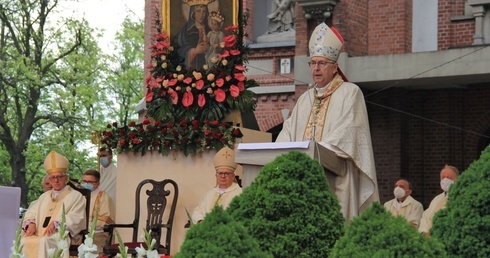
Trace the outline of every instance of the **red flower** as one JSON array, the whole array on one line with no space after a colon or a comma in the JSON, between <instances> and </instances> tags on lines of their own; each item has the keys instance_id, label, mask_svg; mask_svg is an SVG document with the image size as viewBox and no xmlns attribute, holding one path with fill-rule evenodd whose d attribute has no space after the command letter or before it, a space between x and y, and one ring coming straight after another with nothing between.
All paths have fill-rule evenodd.
<instances>
[{"instance_id":1,"label":"red flower","mask_svg":"<svg viewBox=\"0 0 490 258\"><path fill-rule=\"evenodd\" d=\"M132 139L133 144L139 144L140 142L139 138L136 138Z\"/></svg>"},{"instance_id":2,"label":"red flower","mask_svg":"<svg viewBox=\"0 0 490 258\"><path fill-rule=\"evenodd\" d=\"M134 139L136 137L136 133L132 132L128 134L128 136L130 139Z\"/></svg>"},{"instance_id":3,"label":"red flower","mask_svg":"<svg viewBox=\"0 0 490 258\"><path fill-rule=\"evenodd\" d=\"M153 77L153 76L154 75L150 74L146 77L145 81L145 85L148 85L151 80Z\"/></svg>"},{"instance_id":4,"label":"red flower","mask_svg":"<svg viewBox=\"0 0 490 258\"><path fill-rule=\"evenodd\" d=\"M228 35L230 36L225 36L223 39L224 43L225 41L225 46L227 47L231 47L235 45L236 43L236 37L233 35Z\"/></svg>"},{"instance_id":5,"label":"red flower","mask_svg":"<svg viewBox=\"0 0 490 258\"><path fill-rule=\"evenodd\" d=\"M198 106L200 107L204 107L206 103L206 100L204 94L199 94L198 97Z\"/></svg>"},{"instance_id":6,"label":"red flower","mask_svg":"<svg viewBox=\"0 0 490 258\"><path fill-rule=\"evenodd\" d=\"M168 123L166 126L168 129L169 127L169 129L173 127L173 124L172 123Z\"/></svg>"},{"instance_id":7,"label":"red flower","mask_svg":"<svg viewBox=\"0 0 490 258\"><path fill-rule=\"evenodd\" d=\"M227 27L224 29L227 31L233 31L238 29L238 26L236 25L231 25Z\"/></svg>"},{"instance_id":8,"label":"red flower","mask_svg":"<svg viewBox=\"0 0 490 258\"><path fill-rule=\"evenodd\" d=\"M157 128L158 127L162 124L161 123L158 119L157 122L156 120L154 124Z\"/></svg>"},{"instance_id":9,"label":"red flower","mask_svg":"<svg viewBox=\"0 0 490 258\"><path fill-rule=\"evenodd\" d=\"M230 50L230 54L233 56L237 56L240 55L240 51L238 50Z\"/></svg>"},{"instance_id":10,"label":"red flower","mask_svg":"<svg viewBox=\"0 0 490 258\"><path fill-rule=\"evenodd\" d=\"M133 121L132 121L128 124L129 127L133 127L137 124Z\"/></svg>"},{"instance_id":11,"label":"red flower","mask_svg":"<svg viewBox=\"0 0 490 258\"><path fill-rule=\"evenodd\" d=\"M182 103L184 107L188 107L192 105L194 100L194 96L193 96L192 92L185 92L183 96Z\"/></svg>"},{"instance_id":12,"label":"red flower","mask_svg":"<svg viewBox=\"0 0 490 258\"><path fill-rule=\"evenodd\" d=\"M218 87L222 87L224 84L224 79L222 78L220 78L216 80L216 84Z\"/></svg>"},{"instance_id":13,"label":"red flower","mask_svg":"<svg viewBox=\"0 0 490 258\"><path fill-rule=\"evenodd\" d=\"M222 102L224 101L226 97L226 94L222 89L218 89L214 92L215 96L215 100L218 102Z\"/></svg>"},{"instance_id":14,"label":"red flower","mask_svg":"<svg viewBox=\"0 0 490 258\"><path fill-rule=\"evenodd\" d=\"M115 127L119 126L118 125L118 122L113 122L112 126L113 125Z\"/></svg>"},{"instance_id":15,"label":"red flower","mask_svg":"<svg viewBox=\"0 0 490 258\"><path fill-rule=\"evenodd\" d=\"M162 134L166 134L167 133L167 129L165 128L164 127L161 131Z\"/></svg>"},{"instance_id":16,"label":"red flower","mask_svg":"<svg viewBox=\"0 0 490 258\"><path fill-rule=\"evenodd\" d=\"M197 81L196 82L196 88L197 90L201 90L202 89L204 85L204 81L203 80L199 80Z\"/></svg>"},{"instance_id":17,"label":"red flower","mask_svg":"<svg viewBox=\"0 0 490 258\"><path fill-rule=\"evenodd\" d=\"M139 129L138 127L138 132L141 133L145 132L144 131L144 130L141 126Z\"/></svg>"},{"instance_id":18,"label":"red flower","mask_svg":"<svg viewBox=\"0 0 490 258\"><path fill-rule=\"evenodd\" d=\"M223 52L218 55L218 57L223 58L224 58L228 57L230 53L229 52L228 50L224 50Z\"/></svg>"},{"instance_id":19,"label":"red flower","mask_svg":"<svg viewBox=\"0 0 490 258\"><path fill-rule=\"evenodd\" d=\"M231 96L236 98L237 97L239 96L240 90L237 86L233 85L231 85L230 88L230 94Z\"/></svg>"},{"instance_id":20,"label":"red flower","mask_svg":"<svg viewBox=\"0 0 490 258\"><path fill-rule=\"evenodd\" d=\"M234 78L238 80L239 81L244 81L245 79L245 75L242 73L235 73L234 76Z\"/></svg>"},{"instance_id":21,"label":"red flower","mask_svg":"<svg viewBox=\"0 0 490 258\"><path fill-rule=\"evenodd\" d=\"M108 132L110 131L106 132L106 137L112 137L113 133L112 135L112 132Z\"/></svg>"},{"instance_id":22,"label":"red flower","mask_svg":"<svg viewBox=\"0 0 490 258\"><path fill-rule=\"evenodd\" d=\"M149 119L146 119L143 121L143 125L149 125L150 124L150 120Z\"/></svg>"},{"instance_id":23,"label":"red flower","mask_svg":"<svg viewBox=\"0 0 490 258\"><path fill-rule=\"evenodd\" d=\"M207 136L212 132L208 129L207 128L204 132L204 135Z\"/></svg>"},{"instance_id":24,"label":"red flower","mask_svg":"<svg viewBox=\"0 0 490 258\"><path fill-rule=\"evenodd\" d=\"M124 146L125 144L125 139L120 139L119 144L120 146Z\"/></svg>"},{"instance_id":25,"label":"red flower","mask_svg":"<svg viewBox=\"0 0 490 258\"><path fill-rule=\"evenodd\" d=\"M154 142L151 144L155 147L159 146L159 143L155 141L156 142Z\"/></svg>"}]
</instances>

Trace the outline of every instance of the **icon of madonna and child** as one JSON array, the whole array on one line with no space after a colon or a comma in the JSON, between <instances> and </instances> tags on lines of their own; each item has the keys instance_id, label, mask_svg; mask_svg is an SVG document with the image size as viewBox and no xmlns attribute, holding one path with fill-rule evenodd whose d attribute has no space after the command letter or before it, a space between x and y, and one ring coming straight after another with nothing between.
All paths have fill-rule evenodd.
<instances>
[{"instance_id":1,"label":"icon of madonna and child","mask_svg":"<svg viewBox=\"0 0 490 258\"><path fill-rule=\"evenodd\" d=\"M232 24L237 19L231 16L236 14L232 11L237 8L237 0L182 0L181 2L173 1L181 4L182 13L176 12L181 6L174 6L170 5L170 9L172 17L170 21L171 27L171 31L176 31L176 34L171 33L172 43L180 57L182 57L188 69L201 69L205 65L211 68L213 64L212 60L221 52L220 45L224 36L224 28ZM185 23L179 22L180 21L185 21ZM179 19L180 15L183 19ZM227 16L225 21L225 15Z\"/></svg>"}]
</instances>

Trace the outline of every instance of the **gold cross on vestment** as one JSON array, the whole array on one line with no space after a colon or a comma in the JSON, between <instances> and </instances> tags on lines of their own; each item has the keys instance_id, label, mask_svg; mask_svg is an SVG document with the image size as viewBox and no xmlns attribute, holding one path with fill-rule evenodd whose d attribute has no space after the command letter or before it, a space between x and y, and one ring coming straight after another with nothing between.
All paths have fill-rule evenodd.
<instances>
[{"instance_id":1,"label":"gold cross on vestment","mask_svg":"<svg viewBox=\"0 0 490 258\"><path fill-rule=\"evenodd\" d=\"M222 155L226 160L227 158L233 156L227 152L229 151L227 150L225 150L225 151Z\"/></svg>"}]
</instances>

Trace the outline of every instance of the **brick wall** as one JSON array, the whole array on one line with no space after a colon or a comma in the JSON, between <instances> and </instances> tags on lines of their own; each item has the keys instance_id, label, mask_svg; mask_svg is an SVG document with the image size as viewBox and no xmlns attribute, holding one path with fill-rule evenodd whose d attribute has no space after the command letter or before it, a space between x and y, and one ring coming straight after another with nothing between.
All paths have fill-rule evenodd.
<instances>
[{"instance_id":1,"label":"brick wall","mask_svg":"<svg viewBox=\"0 0 490 258\"><path fill-rule=\"evenodd\" d=\"M373 2L366 0L348 0L344 1L341 1L336 5L332 19L332 26L338 29L344 40L344 46L343 51L348 53L351 56L363 56L368 54L368 48L369 44L368 39L369 26L368 11L369 9L368 2Z\"/></svg>"},{"instance_id":2,"label":"brick wall","mask_svg":"<svg viewBox=\"0 0 490 258\"><path fill-rule=\"evenodd\" d=\"M466 46L473 44L473 36L475 28L473 19L469 20L457 21L451 21L451 17L456 16L460 16L464 14L464 6L465 0L456 0L454 1L438 1L439 5L438 10L439 10L438 21L438 49L441 50L447 49L451 47Z\"/></svg>"}]
</instances>

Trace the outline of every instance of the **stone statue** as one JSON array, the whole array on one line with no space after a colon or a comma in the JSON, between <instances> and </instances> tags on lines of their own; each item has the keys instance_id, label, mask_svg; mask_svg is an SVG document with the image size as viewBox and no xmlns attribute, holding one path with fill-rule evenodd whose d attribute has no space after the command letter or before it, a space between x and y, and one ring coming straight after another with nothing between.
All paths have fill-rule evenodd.
<instances>
[{"instance_id":1,"label":"stone statue","mask_svg":"<svg viewBox=\"0 0 490 258\"><path fill-rule=\"evenodd\" d=\"M290 31L294 29L294 16L295 18L294 8L295 8L293 0L272 0L272 8L273 12L267 16L269 19L268 30L268 34L280 32Z\"/></svg>"}]
</instances>

